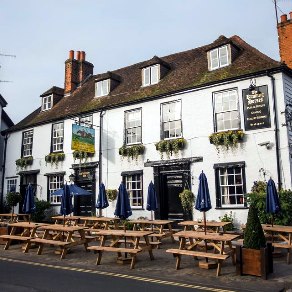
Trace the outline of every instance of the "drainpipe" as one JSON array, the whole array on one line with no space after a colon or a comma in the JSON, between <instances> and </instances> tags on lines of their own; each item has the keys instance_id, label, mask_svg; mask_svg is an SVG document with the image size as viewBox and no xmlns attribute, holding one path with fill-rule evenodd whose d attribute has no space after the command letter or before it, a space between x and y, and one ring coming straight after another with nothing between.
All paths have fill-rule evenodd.
<instances>
[{"instance_id":1,"label":"drainpipe","mask_svg":"<svg viewBox=\"0 0 292 292\"><path fill-rule=\"evenodd\" d=\"M267 76L270 77L272 85L272 89L273 107L274 116L275 132L275 137L276 157L277 169L278 185L278 189L281 190L282 188L281 168L280 165L280 158L279 139L279 133L278 116L277 111L276 96L275 83L275 79L273 75L268 71L267 72Z\"/></svg>"},{"instance_id":2,"label":"drainpipe","mask_svg":"<svg viewBox=\"0 0 292 292\"><path fill-rule=\"evenodd\" d=\"M99 134L99 187L102 182L102 141L103 123L103 117L105 113L102 109L100 113ZM99 216L103 215L102 214L102 209L99 209Z\"/></svg>"},{"instance_id":3,"label":"drainpipe","mask_svg":"<svg viewBox=\"0 0 292 292\"><path fill-rule=\"evenodd\" d=\"M6 151L7 147L8 135L6 134L4 138L4 154L2 168L2 175L1 188L0 205L1 210L3 210L4 193L4 182L5 174L6 158Z\"/></svg>"}]
</instances>

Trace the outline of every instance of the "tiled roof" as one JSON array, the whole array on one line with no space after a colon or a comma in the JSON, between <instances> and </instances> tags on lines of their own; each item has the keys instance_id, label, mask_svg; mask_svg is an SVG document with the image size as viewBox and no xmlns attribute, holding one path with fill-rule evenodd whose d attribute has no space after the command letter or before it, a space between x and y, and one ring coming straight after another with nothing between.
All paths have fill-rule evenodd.
<instances>
[{"instance_id":1,"label":"tiled roof","mask_svg":"<svg viewBox=\"0 0 292 292\"><path fill-rule=\"evenodd\" d=\"M106 108L118 106L132 102L150 99L170 93L198 87L235 78L242 76L264 71L270 69L281 69L281 63L270 58L248 44L238 36L233 36L229 38L221 36L211 44L190 50L159 58L155 56L154 61L160 61L169 65L168 73L157 84L145 87L142 87L141 69L153 62L153 59L116 70L111 72L115 76L119 76L120 82L106 97L95 98L95 80L101 80L110 75L109 73L93 75L70 95L62 98L51 110L42 112L39 108L8 131L15 131L34 126L40 124L62 119L66 117L99 110ZM212 71L208 71L207 51L219 46L230 43L238 49L239 53L229 66Z\"/></svg>"}]
</instances>

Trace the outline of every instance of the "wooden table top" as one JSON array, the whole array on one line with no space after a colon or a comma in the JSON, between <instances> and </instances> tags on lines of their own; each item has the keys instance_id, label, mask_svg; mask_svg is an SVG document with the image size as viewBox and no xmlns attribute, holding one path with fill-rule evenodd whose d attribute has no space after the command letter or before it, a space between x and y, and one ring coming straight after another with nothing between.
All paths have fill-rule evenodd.
<instances>
[{"instance_id":1,"label":"wooden table top","mask_svg":"<svg viewBox=\"0 0 292 292\"><path fill-rule=\"evenodd\" d=\"M292 233L292 226L275 225L271 226L273 225L267 224L262 224L262 227L264 231L272 231L277 232Z\"/></svg>"},{"instance_id":2,"label":"wooden table top","mask_svg":"<svg viewBox=\"0 0 292 292\"><path fill-rule=\"evenodd\" d=\"M119 221L121 219L114 217L105 217L89 216L83 216L78 218L81 220L91 221L104 222Z\"/></svg>"},{"instance_id":3,"label":"wooden table top","mask_svg":"<svg viewBox=\"0 0 292 292\"><path fill-rule=\"evenodd\" d=\"M206 240L223 241L230 241L234 240L239 237L240 237L240 235L230 234L222 233L224 234L214 233L208 233L193 231L182 231L175 233L174 236L177 237L191 238L203 240L206 239Z\"/></svg>"},{"instance_id":4,"label":"wooden table top","mask_svg":"<svg viewBox=\"0 0 292 292\"><path fill-rule=\"evenodd\" d=\"M226 222L210 221L206 221L206 226L209 227L223 227L230 224L232 222ZM183 222L179 222L178 225L187 226L192 226L196 225L199 226L204 226L204 222L200 221L181 221Z\"/></svg>"},{"instance_id":5,"label":"wooden table top","mask_svg":"<svg viewBox=\"0 0 292 292\"><path fill-rule=\"evenodd\" d=\"M14 227L32 228L38 227L42 227L47 225L49 224L43 223L38 223L30 222L30 223L26 221L22 221L24 222L20 222L10 223L9 226Z\"/></svg>"},{"instance_id":6,"label":"wooden table top","mask_svg":"<svg viewBox=\"0 0 292 292\"><path fill-rule=\"evenodd\" d=\"M57 216L50 217L53 219L56 220L65 220L63 219L68 220L79 220L81 216L72 216L74 215L70 216L65 216L65 217L61 215L59 215Z\"/></svg>"},{"instance_id":7,"label":"wooden table top","mask_svg":"<svg viewBox=\"0 0 292 292\"><path fill-rule=\"evenodd\" d=\"M167 220L150 220L144 219L140 220L139 219L135 220L131 220L129 221L135 224L148 224L152 225L150 224L157 225L163 225L172 223L175 221Z\"/></svg>"},{"instance_id":8,"label":"wooden table top","mask_svg":"<svg viewBox=\"0 0 292 292\"><path fill-rule=\"evenodd\" d=\"M141 231L125 230L127 231L121 230L101 230L97 232L97 235L108 236L119 236L136 237L140 237L147 236L153 234L153 232L151 231Z\"/></svg>"},{"instance_id":9,"label":"wooden table top","mask_svg":"<svg viewBox=\"0 0 292 292\"><path fill-rule=\"evenodd\" d=\"M49 224L42 226L41 229L53 231L71 232L82 230L84 230L88 229L88 227L80 226L64 226L60 224L52 224L48 225Z\"/></svg>"}]
</instances>

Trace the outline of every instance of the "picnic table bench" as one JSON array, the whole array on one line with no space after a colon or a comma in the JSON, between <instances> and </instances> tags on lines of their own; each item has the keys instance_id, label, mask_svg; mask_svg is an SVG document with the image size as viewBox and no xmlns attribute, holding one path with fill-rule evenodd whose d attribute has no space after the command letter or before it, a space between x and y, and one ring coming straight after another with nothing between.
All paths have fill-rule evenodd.
<instances>
[{"instance_id":1,"label":"picnic table bench","mask_svg":"<svg viewBox=\"0 0 292 292\"><path fill-rule=\"evenodd\" d=\"M199 251L186 250L178 249L167 249L166 252L171 253L177 258L176 265L176 269L180 269L181 255L187 255L197 257L201 257L216 260L218 261L217 270L217 271L216 275L219 276L221 272L221 270L222 262L228 258L229 258L230 255L229 254L225 254L211 253Z\"/></svg>"}]
</instances>

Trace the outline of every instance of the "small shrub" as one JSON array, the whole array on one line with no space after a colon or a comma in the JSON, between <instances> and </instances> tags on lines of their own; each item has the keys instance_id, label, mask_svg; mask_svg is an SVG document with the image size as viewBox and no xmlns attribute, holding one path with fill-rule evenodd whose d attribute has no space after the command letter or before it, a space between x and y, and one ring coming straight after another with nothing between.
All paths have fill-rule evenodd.
<instances>
[{"instance_id":1,"label":"small shrub","mask_svg":"<svg viewBox=\"0 0 292 292\"><path fill-rule=\"evenodd\" d=\"M43 222L46 217L45 211L49 209L51 206L50 202L44 200L40 200L36 198L35 203L36 207L35 212L31 214L32 221L37 222Z\"/></svg>"},{"instance_id":2,"label":"small shrub","mask_svg":"<svg viewBox=\"0 0 292 292\"><path fill-rule=\"evenodd\" d=\"M232 213L232 211L229 212L231 213L226 213L222 216L224 217L219 217L219 220L222 222L231 222L231 223L223 227L224 232L227 231L232 231L234 228L234 219Z\"/></svg>"},{"instance_id":3,"label":"small shrub","mask_svg":"<svg viewBox=\"0 0 292 292\"><path fill-rule=\"evenodd\" d=\"M8 206L12 207L12 212L14 212L14 208L17 204L21 202L22 198L21 194L18 192L11 192L7 193L6 197L6 201Z\"/></svg>"}]
</instances>

